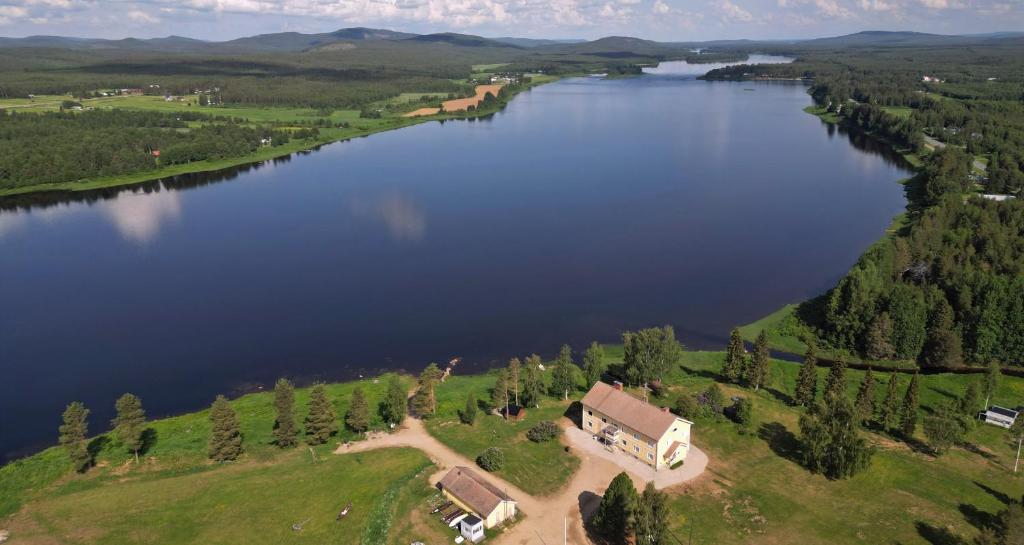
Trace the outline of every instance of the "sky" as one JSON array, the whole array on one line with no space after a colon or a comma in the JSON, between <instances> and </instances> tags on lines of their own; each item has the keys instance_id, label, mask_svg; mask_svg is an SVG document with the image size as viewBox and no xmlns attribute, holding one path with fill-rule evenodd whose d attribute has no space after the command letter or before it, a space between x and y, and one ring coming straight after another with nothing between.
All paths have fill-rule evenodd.
<instances>
[{"instance_id":1,"label":"sky","mask_svg":"<svg viewBox=\"0 0 1024 545\"><path fill-rule=\"evenodd\" d=\"M448 31L495 37L502 36L591 39L611 35L625 35L667 41L690 41L720 39L793 39L839 35L865 30L908 30L946 34L985 33L999 31L1024 31L1024 0L0 0L0 36L17 37L41 34L103 38L182 36L217 41L263 33L290 31L310 33L362 26L422 33Z\"/></svg>"}]
</instances>

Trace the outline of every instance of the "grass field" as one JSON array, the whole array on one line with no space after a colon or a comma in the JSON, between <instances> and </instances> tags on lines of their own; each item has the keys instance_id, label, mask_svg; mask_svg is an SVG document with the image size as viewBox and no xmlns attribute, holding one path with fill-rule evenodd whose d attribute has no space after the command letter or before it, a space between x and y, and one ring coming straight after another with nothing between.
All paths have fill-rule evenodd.
<instances>
[{"instance_id":1,"label":"grass field","mask_svg":"<svg viewBox=\"0 0 1024 545\"><path fill-rule=\"evenodd\" d=\"M470 426L460 423L457 412L465 406L467 396L471 393L479 400L490 400L490 392L495 380L493 372L481 375L452 376L437 388L438 411L435 417L427 421L427 429L436 438L461 454L474 459L488 447L497 446L504 450L507 464L495 473L528 493L542 495L553 492L566 483L579 465L579 460L564 450L559 442L532 443L525 436L525 431L541 420L557 421L568 408L568 402L544 398L540 408L528 408L526 418L516 423L506 422L499 416L480 412L475 425Z\"/></svg>"},{"instance_id":2,"label":"grass field","mask_svg":"<svg viewBox=\"0 0 1024 545\"><path fill-rule=\"evenodd\" d=\"M166 544L313 543L360 543L364 545L382 545L395 542L388 538L392 525L400 518L398 508L406 495L422 494L424 479L434 466L421 452L411 449L390 449L383 452L324 456L315 464L306 451L294 449L273 464L243 463L178 475L143 475L93 483L84 487L67 486L32 503L11 525L16 543L51 543L56 536L74 543L131 544L154 543ZM348 517L335 522L336 514L350 501L354 505ZM302 524L302 531L294 531L292 524Z\"/></svg>"},{"instance_id":3,"label":"grass field","mask_svg":"<svg viewBox=\"0 0 1024 545\"><path fill-rule=\"evenodd\" d=\"M980 424L971 435L969 448L957 448L938 458L883 435L870 434L870 439L879 449L869 469L851 479L834 482L809 473L794 460L799 411L783 402L792 396L798 365L773 360L767 389L757 394L737 387L726 387L726 394L753 397L755 410L754 433L742 434L732 422L699 420L694 427L694 442L708 453L710 477L671 499L675 534L686 543L692 528L694 544L767 543L839 544L886 543L948 545L965 544L978 530L973 526L1003 508L1006 497L1019 498L1024 491L1024 481L1012 473L1014 448L1003 429ZM715 352L686 352L680 374L672 378L673 395L681 392L696 393L706 388L720 368L724 354ZM943 374L921 376L922 413L926 413L938 404L962 393L972 376ZM1024 396L1024 381L1006 377L993 401L1014 405ZM853 397L863 372L848 371L848 394ZM883 386L876 388L879 403L884 392ZM818 369L822 383L826 369ZM903 389L910 378L903 376Z\"/></svg>"}]
</instances>

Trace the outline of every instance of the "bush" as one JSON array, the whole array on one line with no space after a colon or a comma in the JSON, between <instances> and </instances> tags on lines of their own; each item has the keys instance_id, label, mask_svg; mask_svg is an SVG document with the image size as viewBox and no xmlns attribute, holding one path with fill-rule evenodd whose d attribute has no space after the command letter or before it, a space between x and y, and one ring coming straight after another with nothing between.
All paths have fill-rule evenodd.
<instances>
[{"instance_id":1,"label":"bush","mask_svg":"<svg viewBox=\"0 0 1024 545\"><path fill-rule=\"evenodd\" d=\"M528 430L526 435L529 440L539 443L549 441L559 436L563 431L553 422L545 420L538 423Z\"/></svg>"},{"instance_id":2,"label":"bush","mask_svg":"<svg viewBox=\"0 0 1024 545\"><path fill-rule=\"evenodd\" d=\"M724 404L724 395L718 385L713 383L708 388L708 389L697 397L697 401L700 407L699 415L705 418L718 418L723 414Z\"/></svg>"},{"instance_id":3,"label":"bush","mask_svg":"<svg viewBox=\"0 0 1024 545\"><path fill-rule=\"evenodd\" d=\"M747 398L740 397L735 400L731 410L731 418L744 429L747 429L751 426L753 417L753 404L751 400Z\"/></svg>"},{"instance_id":4,"label":"bush","mask_svg":"<svg viewBox=\"0 0 1024 545\"><path fill-rule=\"evenodd\" d=\"M671 470L677 469L682 466L684 465L685 460L679 460L671 465L670 468Z\"/></svg>"},{"instance_id":5,"label":"bush","mask_svg":"<svg viewBox=\"0 0 1024 545\"><path fill-rule=\"evenodd\" d=\"M687 419L692 420L700 414L700 406L694 396L683 393L675 400L675 408L678 415Z\"/></svg>"},{"instance_id":6,"label":"bush","mask_svg":"<svg viewBox=\"0 0 1024 545\"><path fill-rule=\"evenodd\" d=\"M500 470L505 465L505 456L502 450L496 447L488 447L482 454L477 457L476 462L479 467L489 472Z\"/></svg>"}]
</instances>

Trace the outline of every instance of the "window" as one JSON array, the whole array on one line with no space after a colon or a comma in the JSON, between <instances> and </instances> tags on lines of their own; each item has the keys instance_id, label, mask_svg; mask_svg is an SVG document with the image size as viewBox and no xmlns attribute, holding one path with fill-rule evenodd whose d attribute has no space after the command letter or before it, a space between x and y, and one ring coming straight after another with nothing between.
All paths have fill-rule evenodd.
<instances>
[{"instance_id":1,"label":"window","mask_svg":"<svg viewBox=\"0 0 1024 545\"><path fill-rule=\"evenodd\" d=\"M654 460L654 455L650 453L648 453L647 458L652 461Z\"/></svg>"},{"instance_id":2,"label":"window","mask_svg":"<svg viewBox=\"0 0 1024 545\"><path fill-rule=\"evenodd\" d=\"M587 412L589 416L593 416L593 412L592 410L588 410Z\"/></svg>"},{"instance_id":3,"label":"window","mask_svg":"<svg viewBox=\"0 0 1024 545\"><path fill-rule=\"evenodd\" d=\"M627 442L624 438L622 441L622 445L624 446L628 443Z\"/></svg>"},{"instance_id":4,"label":"window","mask_svg":"<svg viewBox=\"0 0 1024 545\"><path fill-rule=\"evenodd\" d=\"M586 422L587 427L593 427L592 421L588 420Z\"/></svg>"},{"instance_id":5,"label":"window","mask_svg":"<svg viewBox=\"0 0 1024 545\"><path fill-rule=\"evenodd\" d=\"M638 433L634 433L633 435L634 439L639 440L640 440L640 435Z\"/></svg>"},{"instance_id":6,"label":"window","mask_svg":"<svg viewBox=\"0 0 1024 545\"><path fill-rule=\"evenodd\" d=\"M634 446L634 451L637 453L641 452L640 451L640 447L638 446Z\"/></svg>"},{"instance_id":7,"label":"window","mask_svg":"<svg viewBox=\"0 0 1024 545\"><path fill-rule=\"evenodd\" d=\"M602 419L601 419L603 423L607 423L607 418L602 417Z\"/></svg>"},{"instance_id":8,"label":"window","mask_svg":"<svg viewBox=\"0 0 1024 545\"><path fill-rule=\"evenodd\" d=\"M655 444L656 443L652 441L648 441L648 447L650 448L654 448Z\"/></svg>"}]
</instances>

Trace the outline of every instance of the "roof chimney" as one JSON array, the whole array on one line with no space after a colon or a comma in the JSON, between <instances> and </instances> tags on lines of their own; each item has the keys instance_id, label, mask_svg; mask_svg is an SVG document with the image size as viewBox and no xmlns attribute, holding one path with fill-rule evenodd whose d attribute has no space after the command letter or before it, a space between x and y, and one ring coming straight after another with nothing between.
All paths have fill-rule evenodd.
<instances>
[{"instance_id":1,"label":"roof chimney","mask_svg":"<svg viewBox=\"0 0 1024 545\"><path fill-rule=\"evenodd\" d=\"M614 381L613 384L613 388L619 391L623 391L623 383L620 381Z\"/></svg>"}]
</instances>

